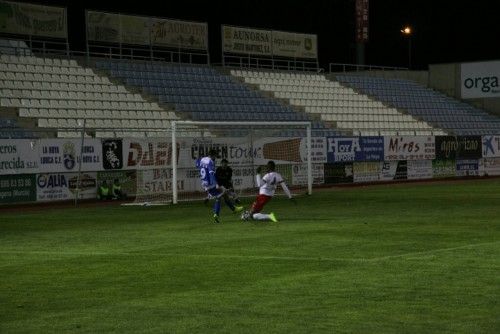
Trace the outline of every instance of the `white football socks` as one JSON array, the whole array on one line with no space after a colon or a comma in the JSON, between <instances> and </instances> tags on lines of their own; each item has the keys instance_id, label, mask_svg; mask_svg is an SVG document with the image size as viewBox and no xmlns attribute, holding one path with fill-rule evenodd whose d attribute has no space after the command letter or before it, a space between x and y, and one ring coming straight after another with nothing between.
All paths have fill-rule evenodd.
<instances>
[{"instance_id":1,"label":"white football socks","mask_svg":"<svg viewBox=\"0 0 500 334\"><path fill-rule=\"evenodd\" d=\"M253 215L253 219L256 220L271 220L269 216L269 214L258 213L254 213Z\"/></svg>"}]
</instances>

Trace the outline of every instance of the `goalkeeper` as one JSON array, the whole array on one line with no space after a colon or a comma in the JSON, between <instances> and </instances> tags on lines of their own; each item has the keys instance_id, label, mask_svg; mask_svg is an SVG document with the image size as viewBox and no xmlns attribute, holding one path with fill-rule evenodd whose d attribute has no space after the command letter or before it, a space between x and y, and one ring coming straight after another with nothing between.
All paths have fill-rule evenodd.
<instances>
[{"instance_id":1,"label":"goalkeeper","mask_svg":"<svg viewBox=\"0 0 500 334\"><path fill-rule=\"evenodd\" d=\"M256 183L259 188L259 194L253 204L249 212L244 213L242 217L244 219L248 217L257 220L270 220L274 222L278 221L274 213L272 212L268 214L261 213L261 211L274 195L278 184L280 185L290 200L295 201L292 196L281 174L275 171L275 165L274 161L269 161L266 166L267 168L267 173L261 178L261 167L257 168Z\"/></svg>"},{"instance_id":2,"label":"goalkeeper","mask_svg":"<svg viewBox=\"0 0 500 334\"><path fill-rule=\"evenodd\" d=\"M243 207L234 206L234 205L226 193L226 189L223 187L217 184L215 176L215 160L217 153L215 149L210 149L208 156L202 158L196 161L196 167L199 168L202 187L205 189L210 198L215 198L215 202L213 208L213 218L215 223L219 223L221 218L219 218L221 207L221 197L223 197L225 202L228 206L233 212L237 212L242 211Z\"/></svg>"},{"instance_id":3,"label":"goalkeeper","mask_svg":"<svg viewBox=\"0 0 500 334\"><path fill-rule=\"evenodd\" d=\"M232 179L233 172L232 168L228 166L228 159L221 159L221 166L217 167L215 175L216 175L216 179L218 184L223 187L227 189L227 194L233 199L236 204L241 203L237 195L234 190Z\"/></svg>"}]
</instances>

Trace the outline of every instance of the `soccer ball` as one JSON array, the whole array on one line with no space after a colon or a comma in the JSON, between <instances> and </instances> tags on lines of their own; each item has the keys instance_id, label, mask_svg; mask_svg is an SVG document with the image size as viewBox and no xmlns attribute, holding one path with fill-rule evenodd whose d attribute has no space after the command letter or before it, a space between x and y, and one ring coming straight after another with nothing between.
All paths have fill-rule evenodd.
<instances>
[{"instance_id":1,"label":"soccer ball","mask_svg":"<svg viewBox=\"0 0 500 334\"><path fill-rule=\"evenodd\" d=\"M250 219L251 217L250 212L248 211L244 211L241 215L241 220L246 221Z\"/></svg>"}]
</instances>

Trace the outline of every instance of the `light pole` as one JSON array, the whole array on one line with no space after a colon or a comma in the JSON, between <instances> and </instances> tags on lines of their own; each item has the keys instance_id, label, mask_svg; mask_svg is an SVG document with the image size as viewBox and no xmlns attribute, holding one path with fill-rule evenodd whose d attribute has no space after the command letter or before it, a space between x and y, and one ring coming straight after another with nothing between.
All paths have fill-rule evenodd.
<instances>
[{"instance_id":1,"label":"light pole","mask_svg":"<svg viewBox=\"0 0 500 334\"><path fill-rule=\"evenodd\" d=\"M411 38L413 31L413 29L409 26L405 26L400 30L403 35L407 37L408 41L408 69L412 68L411 67Z\"/></svg>"}]
</instances>

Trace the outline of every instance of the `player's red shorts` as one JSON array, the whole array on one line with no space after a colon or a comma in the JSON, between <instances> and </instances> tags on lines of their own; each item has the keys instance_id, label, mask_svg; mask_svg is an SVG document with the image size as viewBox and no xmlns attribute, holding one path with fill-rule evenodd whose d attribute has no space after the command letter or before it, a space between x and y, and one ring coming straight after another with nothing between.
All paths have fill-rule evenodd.
<instances>
[{"instance_id":1,"label":"player's red shorts","mask_svg":"<svg viewBox=\"0 0 500 334\"><path fill-rule=\"evenodd\" d=\"M252 205L252 212L254 213L258 213L262 210L265 205L272 197L267 195L259 194L256 199Z\"/></svg>"}]
</instances>

